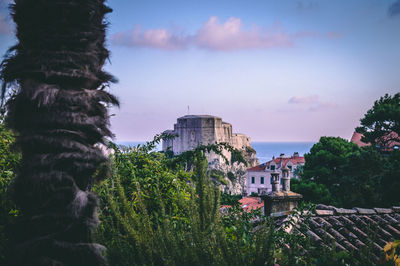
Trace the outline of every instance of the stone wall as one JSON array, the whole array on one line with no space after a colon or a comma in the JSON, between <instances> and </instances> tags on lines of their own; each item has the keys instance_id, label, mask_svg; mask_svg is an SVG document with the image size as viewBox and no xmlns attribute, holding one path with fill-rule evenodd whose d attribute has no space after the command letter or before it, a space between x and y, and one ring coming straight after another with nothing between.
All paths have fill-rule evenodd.
<instances>
[{"instance_id":1,"label":"stone wall","mask_svg":"<svg viewBox=\"0 0 400 266\"><path fill-rule=\"evenodd\" d=\"M254 149L252 148L250 138L244 134L234 133L233 134L232 125L223 121L219 117L208 115L188 115L178 118L173 130L167 130L163 132L178 136L174 139L163 141L162 148L165 152L168 148L176 155L177 155L185 151L193 149L200 145L205 145L225 142L237 149L243 151L244 155L248 162L248 167L252 167L258 164ZM229 186L228 190L232 188L234 193L242 193L241 189L245 186L246 175L241 174L247 169L244 166L232 165L227 166L219 155L212 152L206 156L209 162L210 168L223 170L225 172L236 172L240 169L238 178L238 182ZM231 159L231 155L228 151L224 151L223 154L229 160Z\"/></svg>"}]
</instances>

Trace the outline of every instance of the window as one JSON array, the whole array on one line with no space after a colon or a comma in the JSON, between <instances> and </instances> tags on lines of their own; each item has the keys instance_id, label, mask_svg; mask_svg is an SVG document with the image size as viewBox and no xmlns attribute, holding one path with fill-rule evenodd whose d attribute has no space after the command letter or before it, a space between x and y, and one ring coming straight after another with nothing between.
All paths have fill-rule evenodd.
<instances>
[{"instance_id":1,"label":"window","mask_svg":"<svg viewBox=\"0 0 400 266\"><path fill-rule=\"evenodd\" d=\"M255 182L255 177L252 177L251 179L251 183L254 184Z\"/></svg>"},{"instance_id":2,"label":"window","mask_svg":"<svg viewBox=\"0 0 400 266\"><path fill-rule=\"evenodd\" d=\"M261 177L260 180L260 184L264 184L264 177Z\"/></svg>"},{"instance_id":3,"label":"window","mask_svg":"<svg viewBox=\"0 0 400 266\"><path fill-rule=\"evenodd\" d=\"M292 166L291 165L287 167L291 170L289 171L292 171Z\"/></svg>"},{"instance_id":4,"label":"window","mask_svg":"<svg viewBox=\"0 0 400 266\"><path fill-rule=\"evenodd\" d=\"M275 170L275 165L272 165L270 166L271 170Z\"/></svg>"}]
</instances>

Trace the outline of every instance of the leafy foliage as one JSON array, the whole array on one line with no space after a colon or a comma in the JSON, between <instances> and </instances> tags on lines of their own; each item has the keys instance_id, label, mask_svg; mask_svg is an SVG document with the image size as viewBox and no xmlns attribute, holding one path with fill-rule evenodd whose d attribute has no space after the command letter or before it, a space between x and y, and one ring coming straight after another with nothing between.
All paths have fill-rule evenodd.
<instances>
[{"instance_id":1,"label":"leafy foliage","mask_svg":"<svg viewBox=\"0 0 400 266\"><path fill-rule=\"evenodd\" d=\"M0 117L0 265L5 258L5 252L7 245L6 241L8 237L6 233L7 232L6 227L7 226L14 222L15 218L18 214L18 211L15 207L9 196L10 196L8 192L10 190L12 181L15 177L15 171L18 164L20 160L20 155L12 150L12 145L15 141L14 134L10 130L6 129L4 125L4 121L2 117Z\"/></svg>"},{"instance_id":2,"label":"leafy foliage","mask_svg":"<svg viewBox=\"0 0 400 266\"><path fill-rule=\"evenodd\" d=\"M303 200L307 202L317 202L323 204L332 204L332 200L330 192L327 187L323 184L319 184L315 182L306 180L292 179L291 182L291 190L301 194L303 196Z\"/></svg>"},{"instance_id":3,"label":"leafy foliage","mask_svg":"<svg viewBox=\"0 0 400 266\"><path fill-rule=\"evenodd\" d=\"M109 265L180 265L184 264L205 265L215 264L222 265L271 265L275 263L282 265L335 265L356 264L355 260L348 253L336 252L334 248L316 246L303 234L287 231L301 218L304 222L299 225L303 233L307 232L307 216L303 216L305 212L311 214L313 209L308 206L301 206L277 229L273 220L262 215L261 211L244 212L238 203L239 197L220 193L211 181L204 156L201 150L195 154L193 171L183 171L181 166L170 168L170 159L164 154L153 151L156 142L150 142L146 145L132 148L118 147L114 145L113 163L111 169L112 175L102 183L95 186L95 191L99 193L101 202L101 223L95 234L97 241L107 246ZM219 211L220 197L224 204L232 205L225 214ZM18 162L18 154L2 153L10 156L11 161ZM1 136L7 139L10 135L8 133ZM1 227L0 235L4 236L4 231ZM14 217L5 212L1 215ZM8 189L8 182L3 188ZM12 204L7 207L14 208Z\"/></svg>"},{"instance_id":4,"label":"leafy foliage","mask_svg":"<svg viewBox=\"0 0 400 266\"><path fill-rule=\"evenodd\" d=\"M270 265L276 263L283 265L317 265L323 263L330 265L343 265L352 261L348 254L336 253L334 249L317 247L304 234L292 234L288 228L293 226L301 218L303 227L307 231L307 218L304 213L312 213L312 208L305 206L301 207L278 229L272 218L264 216L259 210L246 213L238 203L239 197L229 195L219 192L211 180L203 150L195 150L189 160L193 162L192 170L184 171L186 163L177 165L170 162L174 160L162 153L153 152L151 147L144 145L137 148L121 149L113 145L113 174L101 184L94 186L101 198L101 224L96 233L96 239L107 247L109 263L113 265ZM231 205L224 212L220 211L221 199L224 204Z\"/></svg>"},{"instance_id":5,"label":"leafy foliage","mask_svg":"<svg viewBox=\"0 0 400 266\"><path fill-rule=\"evenodd\" d=\"M194 152L193 165L193 171L183 172L180 167L172 169L166 166L171 165L163 154L149 152L145 149L131 149L123 151L114 146L115 170L112 177L96 187L96 191L101 195L102 207L101 217L103 221L97 233L98 239L108 247L108 255L111 265L135 265L152 264L173 265L182 264L207 265L215 263L219 265L237 265L241 262L261 260L272 259L262 252L264 245L255 245L255 241L261 242L267 235L260 235L257 239L248 235L253 235L250 216L238 216L239 209L222 219L219 209L219 204L220 193L211 182L207 169L208 164L201 149ZM252 258L257 249L258 256ZM239 215L247 215L241 211ZM242 222L246 221L246 227Z\"/></svg>"},{"instance_id":6,"label":"leafy foliage","mask_svg":"<svg viewBox=\"0 0 400 266\"><path fill-rule=\"evenodd\" d=\"M389 148L390 143L396 142L400 142L400 93L396 93L395 95L391 96L387 94L376 101L373 106L365 115L361 120L361 126L356 128L356 131L364 135L361 141L373 144L373 146L378 145L382 148Z\"/></svg>"},{"instance_id":7,"label":"leafy foliage","mask_svg":"<svg viewBox=\"0 0 400 266\"><path fill-rule=\"evenodd\" d=\"M385 256L385 261L388 262L393 262L389 264L391 264L397 266L399 266L400 264L400 240L395 240L395 241L387 243L384 248Z\"/></svg>"},{"instance_id":8,"label":"leafy foliage","mask_svg":"<svg viewBox=\"0 0 400 266\"><path fill-rule=\"evenodd\" d=\"M355 144L338 137L321 137L318 143L314 144L309 153L305 155L306 164L304 165L302 178L314 181L317 183L324 184L328 186L339 185L340 183L340 178L345 175L347 169L345 167L349 165L351 156L355 153L359 151L358 146Z\"/></svg>"},{"instance_id":9,"label":"leafy foliage","mask_svg":"<svg viewBox=\"0 0 400 266\"><path fill-rule=\"evenodd\" d=\"M306 162L301 175L301 180L292 180L292 190L299 193L303 194L305 200L317 203L322 203L334 205L340 207L352 207L356 206L365 207L377 206L388 207L396 205L400 203L397 193L400 189L400 151L396 150L384 154L378 149L372 146L359 148L354 144L340 138L332 137L321 137L320 141L313 146L308 154L305 155Z\"/></svg>"}]
</instances>

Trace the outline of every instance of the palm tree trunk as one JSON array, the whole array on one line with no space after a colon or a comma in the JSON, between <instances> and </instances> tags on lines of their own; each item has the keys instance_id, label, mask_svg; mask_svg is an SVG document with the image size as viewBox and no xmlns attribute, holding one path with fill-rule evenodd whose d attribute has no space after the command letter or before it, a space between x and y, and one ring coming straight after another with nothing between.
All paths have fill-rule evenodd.
<instances>
[{"instance_id":1,"label":"palm tree trunk","mask_svg":"<svg viewBox=\"0 0 400 266\"><path fill-rule=\"evenodd\" d=\"M98 166L108 160L96 144L104 142L104 138L113 134L108 130L109 123L107 109L108 104L118 105L117 99L104 90L104 86L113 81L112 76L101 70L109 52L104 46L106 25L104 21L104 15L112 10L104 5L104 0L16 0L11 8L17 28L18 43L11 48L1 66L1 78L3 82L2 99L10 87L16 91L7 102L7 123L17 133L16 144L22 154L21 166L13 187L14 200L22 213L15 228L11 257L15 265L105 265L103 246L92 243L91 232L98 223L97 212L97 198L91 191L92 178Z\"/></svg>"}]
</instances>

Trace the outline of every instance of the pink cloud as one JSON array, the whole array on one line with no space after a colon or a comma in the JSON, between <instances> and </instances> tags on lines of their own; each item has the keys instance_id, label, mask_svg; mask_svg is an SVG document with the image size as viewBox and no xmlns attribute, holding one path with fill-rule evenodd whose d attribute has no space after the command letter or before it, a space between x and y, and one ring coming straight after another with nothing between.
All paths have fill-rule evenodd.
<instances>
[{"instance_id":1,"label":"pink cloud","mask_svg":"<svg viewBox=\"0 0 400 266\"><path fill-rule=\"evenodd\" d=\"M112 42L116 44L132 47L141 47L166 50L180 50L192 47L196 47L202 49L218 51L230 51L256 49L268 49L276 47L289 47L293 45L294 40L301 38L317 37L322 35L314 31L302 31L292 34L287 33L277 22L272 27L261 29L255 25L249 29L243 27L242 19L231 17L222 24L216 16L212 16L193 34L191 35L165 29L156 29L142 30L140 26L135 26L132 31L116 33L111 38Z\"/></svg>"},{"instance_id":2,"label":"pink cloud","mask_svg":"<svg viewBox=\"0 0 400 266\"><path fill-rule=\"evenodd\" d=\"M110 39L115 43L133 47L145 47L161 49L170 50L184 49L187 45L187 37L183 36L179 36L178 34L173 34L169 32L165 29L152 29L145 31L141 30L140 26L135 26L131 32L121 33L114 34Z\"/></svg>"},{"instance_id":3,"label":"pink cloud","mask_svg":"<svg viewBox=\"0 0 400 266\"><path fill-rule=\"evenodd\" d=\"M249 30L244 30L241 19L233 17L229 18L225 23L220 23L217 17L213 16L198 30L194 38L195 42L197 46L205 49L214 50L228 51L246 49L265 49L273 47L286 47L291 45L292 43L290 36L281 29L277 24L271 29L259 30L256 26Z\"/></svg>"}]
</instances>

